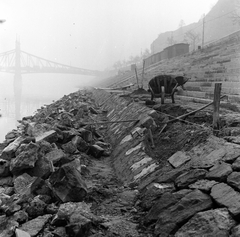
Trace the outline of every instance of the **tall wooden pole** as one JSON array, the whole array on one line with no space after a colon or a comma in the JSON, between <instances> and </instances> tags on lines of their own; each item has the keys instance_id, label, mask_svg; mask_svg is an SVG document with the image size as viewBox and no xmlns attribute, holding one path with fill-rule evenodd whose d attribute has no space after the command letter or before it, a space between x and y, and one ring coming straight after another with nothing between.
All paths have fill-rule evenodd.
<instances>
[{"instance_id":1,"label":"tall wooden pole","mask_svg":"<svg viewBox=\"0 0 240 237\"><path fill-rule=\"evenodd\" d=\"M135 71L136 77L138 88L139 90L139 83L137 71L137 68L135 66Z\"/></svg>"},{"instance_id":2,"label":"tall wooden pole","mask_svg":"<svg viewBox=\"0 0 240 237\"><path fill-rule=\"evenodd\" d=\"M202 49L204 46L204 38L205 24L205 15L204 13L203 19L203 23L202 36Z\"/></svg>"},{"instance_id":3,"label":"tall wooden pole","mask_svg":"<svg viewBox=\"0 0 240 237\"><path fill-rule=\"evenodd\" d=\"M213 132L216 134L218 134L218 130L220 129L219 116L220 99L221 89L222 84L220 83L215 83L214 95L213 108L214 106L213 110L214 108L213 115Z\"/></svg>"}]
</instances>

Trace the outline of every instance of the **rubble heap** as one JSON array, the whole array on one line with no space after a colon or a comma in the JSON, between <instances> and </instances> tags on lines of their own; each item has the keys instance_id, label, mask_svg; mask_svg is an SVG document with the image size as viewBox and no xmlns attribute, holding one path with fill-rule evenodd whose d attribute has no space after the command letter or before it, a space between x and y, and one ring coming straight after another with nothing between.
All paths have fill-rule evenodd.
<instances>
[{"instance_id":1,"label":"rubble heap","mask_svg":"<svg viewBox=\"0 0 240 237\"><path fill-rule=\"evenodd\" d=\"M133 237L170 236L182 237L193 236L226 236L236 237L240 235L240 147L239 140L240 136L239 123L234 115L234 122L228 121L224 129L230 131L224 138L214 137L208 126L199 126L178 121L169 124L162 131L163 122L169 120L168 114L163 114L163 109L180 112L182 106L168 105L149 108L134 99L121 98L96 89L94 93L81 91L68 95L57 101L38 110L35 115L22 118L17 129L8 133L0 147L0 237L27 237L31 236L42 237L98 237L129 236ZM202 112L201 117L198 113L192 118L207 122L212 120Z\"/></svg>"},{"instance_id":2,"label":"rubble heap","mask_svg":"<svg viewBox=\"0 0 240 237\"><path fill-rule=\"evenodd\" d=\"M26 117L21 120L18 128L8 133L3 144L0 159L0 211L1 213L0 236L5 237L15 236L19 237L38 236L48 237L53 236L88 236L95 232L90 230L102 223L102 226L107 225L107 218L103 218L94 214L91 210L91 202L89 202L93 195L95 186L87 184L86 178L90 174L87 166L90 157L97 159L103 156L108 157L111 152L111 148L110 144L104 141L101 131L97 131L93 124L99 116L104 119L105 115L104 111L99 111L95 106L90 92L76 92L64 97L57 101L38 110L35 115Z\"/></svg>"}]
</instances>

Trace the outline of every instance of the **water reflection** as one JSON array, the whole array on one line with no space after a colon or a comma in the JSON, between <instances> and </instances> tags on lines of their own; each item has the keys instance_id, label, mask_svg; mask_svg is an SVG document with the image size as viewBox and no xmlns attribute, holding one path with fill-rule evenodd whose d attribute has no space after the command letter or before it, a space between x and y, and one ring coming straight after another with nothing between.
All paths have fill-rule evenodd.
<instances>
[{"instance_id":1,"label":"water reflection","mask_svg":"<svg viewBox=\"0 0 240 237\"><path fill-rule=\"evenodd\" d=\"M6 117L2 116L0 119L0 142L4 141L5 137L6 134L13 129L16 128L16 122L14 118Z\"/></svg>"},{"instance_id":2,"label":"water reflection","mask_svg":"<svg viewBox=\"0 0 240 237\"><path fill-rule=\"evenodd\" d=\"M14 83L14 79L13 75L5 74L0 72L0 113L2 116L0 119L0 142L3 142L5 136L8 132L17 127L18 123L17 122L16 113L20 119L25 116L33 115L35 111L45 104L50 104L54 100L60 99L62 97L66 94L77 91L78 87L87 85L88 81L84 78L80 76L53 75L24 75L22 82L21 104L18 111L15 111L15 101L16 95L14 95L14 91L13 87Z\"/></svg>"}]
</instances>

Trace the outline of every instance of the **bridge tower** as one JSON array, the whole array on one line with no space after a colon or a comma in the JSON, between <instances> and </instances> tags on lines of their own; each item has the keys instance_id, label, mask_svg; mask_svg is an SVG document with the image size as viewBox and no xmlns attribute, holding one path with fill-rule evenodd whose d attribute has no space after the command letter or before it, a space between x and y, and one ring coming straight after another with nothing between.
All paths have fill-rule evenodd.
<instances>
[{"instance_id":1,"label":"bridge tower","mask_svg":"<svg viewBox=\"0 0 240 237\"><path fill-rule=\"evenodd\" d=\"M14 82L13 81L14 85L15 106L15 113L16 119L20 119L21 117L20 113L21 109L22 88L22 83L21 66L21 55L20 46L20 42L16 40L15 55L15 65Z\"/></svg>"}]
</instances>

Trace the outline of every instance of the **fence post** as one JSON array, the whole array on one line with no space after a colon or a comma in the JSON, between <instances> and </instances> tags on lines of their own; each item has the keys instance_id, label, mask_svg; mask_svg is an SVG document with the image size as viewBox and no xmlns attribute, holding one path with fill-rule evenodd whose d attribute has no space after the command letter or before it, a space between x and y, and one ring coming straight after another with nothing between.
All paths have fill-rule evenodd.
<instances>
[{"instance_id":1,"label":"fence post","mask_svg":"<svg viewBox=\"0 0 240 237\"><path fill-rule=\"evenodd\" d=\"M221 90L222 83L215 83L214 93L213 110L214 108L213 113L213 133L217 135L220 128L219 117L220 98Z\"/></svg>"}]
</instances>

